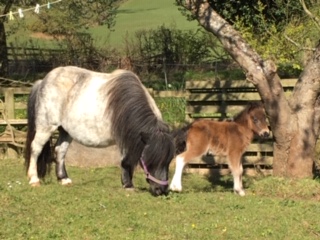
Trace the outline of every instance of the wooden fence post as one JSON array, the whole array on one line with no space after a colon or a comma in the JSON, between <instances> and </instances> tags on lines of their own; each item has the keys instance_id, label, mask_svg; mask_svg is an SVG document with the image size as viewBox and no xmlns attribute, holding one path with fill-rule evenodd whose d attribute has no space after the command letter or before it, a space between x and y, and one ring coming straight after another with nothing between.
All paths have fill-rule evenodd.
<instances>
[{"instance_id":1,"label":"wooden fence post","mask_svg":"<svg viewBox=\"0 0 320 240\"><path fill-rule=\"evenodd\" d=\"M5 103L6 117L9 119L13 119L15 118L15 114L14 109L15 109L14 94L14 88L5 88L4 91Z\"/></svg>"}]
</instances>

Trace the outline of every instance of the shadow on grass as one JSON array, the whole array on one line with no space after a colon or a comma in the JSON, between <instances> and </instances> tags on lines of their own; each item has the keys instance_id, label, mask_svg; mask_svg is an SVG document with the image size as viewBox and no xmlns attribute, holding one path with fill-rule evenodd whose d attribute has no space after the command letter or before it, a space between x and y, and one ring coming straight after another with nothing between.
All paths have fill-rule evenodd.
<instances>
[{"instance_id":1,"label":"shadow on grass","mask_svg":"<svg viewBox=\"0 0 320 240\"><path fill-rule=\"evenodd\" d=\"M224 172L222 175L218 169L213 169L215 170L210 170L209 174L188 173L184 173L182 181L183 183L183 192L233 192L233 178L231 174L225 174ZM243 176L243 184L245 192L252 185L254 180L261 177L259 176L254 177L250 176Z\"/></svg>"}]
</instances>

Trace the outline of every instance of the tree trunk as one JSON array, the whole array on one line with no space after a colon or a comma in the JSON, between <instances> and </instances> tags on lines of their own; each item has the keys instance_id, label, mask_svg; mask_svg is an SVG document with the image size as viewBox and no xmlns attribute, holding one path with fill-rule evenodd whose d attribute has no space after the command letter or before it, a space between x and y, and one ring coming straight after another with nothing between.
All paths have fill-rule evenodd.
<instances>
[{"instance_id":1,"label":"tree trunk","mask_svg":"<svg viewBox=\"0 0 320 240\"><path fill-rule=\"evenodd\" d=\"M225 49L230 55L243 69L246 72L247 80L254 84L258 91L264 104L267 113L274 139L274 149L273 172L275 176L279 176L295 178L313 177L314 150L319 126L319 107L317 99L320 86L320 77L319 58L320 47L318 47L316 52L297 82L293 93L290 99L286 98L281 84L281 80L277 73L276 65L270 60L264 60L259 56L257 52L248 45L241 36L232 26L213 10L206 0L178 0L179 3L191 12L191 13L206 30L214 34L220 41Z\"/></svg>"},{"instance_id":2,"label":"tree trunk","mask_svg":"<svg viewBox=\"0 0 320 240\"><path fill-rule=\"evenodd\" d=\"M6 18L6 16L2 16L4 17L0 17L0 76L3 77L7 76L8 70L8 58L7 45L6 38L5 25L4 25ZM14 1L12 0L8 0L3 10L1 15L5 15L9 13L11 7Z\"/></svg>"},{"instance_id":3,"label":"tree trunk","mask_svg":"<svg viewBox=\"0 0 320 240\"><path fill-rule=\"evenodd\" d=\"M8 54L7 50L6 37L4 24L1 20L0 22L0 76L2 77L6 77L8 72Z\"/></svg>"}]
</instances>

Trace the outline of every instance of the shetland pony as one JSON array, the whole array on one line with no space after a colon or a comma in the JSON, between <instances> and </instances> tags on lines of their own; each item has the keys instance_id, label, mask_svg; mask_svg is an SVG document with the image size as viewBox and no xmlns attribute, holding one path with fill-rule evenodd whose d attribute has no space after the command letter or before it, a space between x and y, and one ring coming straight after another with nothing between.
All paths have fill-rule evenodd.
<instances>
[{"instance_id":1,"label":"shetland pony","mask_svg":"<svg viewBox=\"0 0 320 240\"><path fill-rule=\"evenodd\" d=\"M184 166L193 159L204 155L208 153L227 157L228 165L232 173L234 182L234 191L243 197L245 194L242 183L242 179L243 167L241 162L241 158L247 147L253 139L255 133L256 134L262 137L269 137L269 131L265 113L263 106L258 103L250 103L246 108L235 117L233 121L225 121L221 122L210 120L198 120L183 128L175 134L175 138L177 151L180 154L176 156L176 167L173 179L170 185L170 190L180 192L182 189L181 179Z\"/></svg>"},{"instance_id":2,"label":"shetland pony","mask_svg":"<svg viewBox=\"0 0 320 240\"><path fill-rule=\"evenodd\" d=\"M30 185L35 186L41 185L39 178L44 178L48 171L52 159L51 155L50 136L58 129L59 136L54 148L56 157L56 176L62 185L70 184L71 180L68 176L65 166L65 156L69 145L72 139L86 146L105 147L115 143L119 146L122 157L121 166L122 170L121 179L124 188L133 188L132 178L135 166L140 163L146 174L150 186L150 190L153 195L167 194L168 188L168 175L169 165L174 156L175 147L168 127L163 121L160 112L151 96L134 73L124 70L117 70L109 74L95 72L71 66L57 68L48 73L44 79L35 83L28 100L28 128L26 146L25 163Z\"/></svg>"}]
</instances>

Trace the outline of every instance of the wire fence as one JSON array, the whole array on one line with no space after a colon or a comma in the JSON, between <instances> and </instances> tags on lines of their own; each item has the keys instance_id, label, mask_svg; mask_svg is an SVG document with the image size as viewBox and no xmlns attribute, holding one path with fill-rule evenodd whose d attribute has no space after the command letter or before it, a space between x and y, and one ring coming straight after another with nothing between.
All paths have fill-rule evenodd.
<instances>
[{"instance_id":1,"label":"wire fence","mask_svg":"<svg viewBox=\"0 0 320 240\"><path fill-rule=\"evenodd\" d=\"M103 53L87 53L74 51L70 53L64 49L49 49L8 47L8 74L6 78L0 78L0 86L18 86L29 85L36 80L45 76L48 72L57 67L61 66L72 65L81 67L100 72L109 72L118 68L131 70L138 74L143 81L154 80L159 82L167 87L175 79L181 80L181 75L187 72L193 71L206 72L217 72L237 68L233 61L227 60L210 61L198 64L178 63L168 63L161 56L157 56L147 59L133 59L130 57L104 56Z\"/></svg>"}]
</instances>

